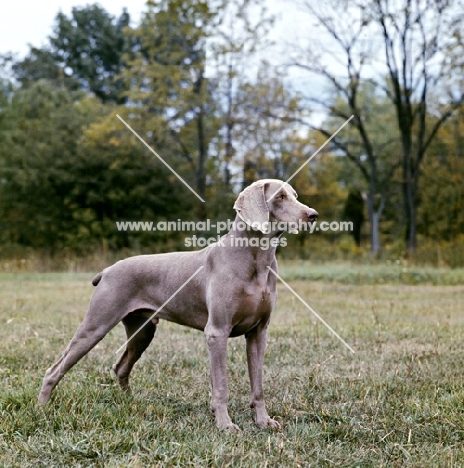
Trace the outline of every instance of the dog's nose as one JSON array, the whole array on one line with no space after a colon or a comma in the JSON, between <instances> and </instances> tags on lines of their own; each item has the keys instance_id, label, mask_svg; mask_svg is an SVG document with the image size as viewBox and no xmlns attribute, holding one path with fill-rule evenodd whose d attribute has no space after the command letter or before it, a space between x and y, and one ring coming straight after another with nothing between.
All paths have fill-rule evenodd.
<instances>
[{"instance_id":1,"label":"dog's nose","mask_svg":"<svg viewBox=\"0 0 464 468\"><path fill-rule=\"evenodd\" d=\"M318 218L318 212L315 210L311 208L309 208L309 210L307 212L307 216L309 221L312 222L316 221Z\"/></svg>"}]
</instances>

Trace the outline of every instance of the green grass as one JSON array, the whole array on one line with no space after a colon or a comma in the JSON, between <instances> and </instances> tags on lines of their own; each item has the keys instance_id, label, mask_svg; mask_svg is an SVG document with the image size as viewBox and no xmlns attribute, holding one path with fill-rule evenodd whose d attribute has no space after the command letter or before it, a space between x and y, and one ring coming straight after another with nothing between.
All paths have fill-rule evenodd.
<instances>
[{"instance_id":1,"label":"green grass","mask_svg":"<svg viewBox=\"0 0 464 468\"><path fill-rule=\"evenodd\" d=\"M93 287L89 284L93 274L1 274L0 284L0 467L59 467L234 466L255 467L259 466L464 467L464 286L428 270L417 270L421 278L417 285L403 284L399 275L386 284L390 273L404 267L398 265L366 267L285 263L279 272L292 286L357 352L352 356L283 285L279 285L278 305L271 322L265 365L265 387L269 413L283 424L282 432L263 431L254 426L248 406L248 381L243 337L229 340L230 417L243 429L239 436L217 431L209 407L208 355L202 333L162 322L153 342L132 373L132 396L121 393L109 369L116 359L114 352L124 341L123 327L119 325L92 352L72 369L57 387L49 405L40 408L35 402L45 370L60 355L84 315Z\"/></svg>"},{"instance_id":2,"label":"green grass","mask_svg":"<svg viewBox=\"0 0 464 468\"><path fill-rule=\"evenodd\" d=\"M375 284L406 284L459 285L464 284L464 268L452 269L448 268L426 267L411 265L401 261L384 263L358 265L349 263L335 263L313 264L304 261L282 262L281 271L288 280L304 280L313 281L336 282L344 284L368 285Z\"/></svg>"}]
</instances>

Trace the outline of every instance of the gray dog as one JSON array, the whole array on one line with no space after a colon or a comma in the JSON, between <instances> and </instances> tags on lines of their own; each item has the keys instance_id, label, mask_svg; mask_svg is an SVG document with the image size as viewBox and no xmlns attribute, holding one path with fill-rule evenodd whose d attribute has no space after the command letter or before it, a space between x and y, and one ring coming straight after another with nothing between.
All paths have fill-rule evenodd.
<instances>
[{"instance_id":1,"label":"gray dog","mask_svg":"<svg viewBox=\"0 0 464 468\"><path fill-rule=\"evenodd\" d=\"M131 257L116 263L95 276L92 282L96 287L87 313L61 358L46 372L38 401L46 404L55 387L68 370L86 354L121 320L124 324L129 341L123 354L113 368L121 387L129 390L129 375L133 367L153 338L159 318L204 331L209 352L212 393L211 404L219 428L235 431L240 429L230 419L227 407L228 390L226 360L228 338L245 335L249 377L251 386L250 405L253 409L255 422L260 427L280 428L279 423L268 416L264 400L262 376L267 330L276 299L276 277L269 269L277 270L275 253L279 238L286 229L264 228L268 225L316 221L318 215L316 211L298 202L296 193L291 186L278 180L265 179L254 183L241 193L234 205L237 215L233 228L216 243L196 252L179 252ZM153 314L164 304L163 308L153 318ZM263 239L269 248L263 248ZM297 233L293 227L290 232Z\"/></svg>"}]
</instances>

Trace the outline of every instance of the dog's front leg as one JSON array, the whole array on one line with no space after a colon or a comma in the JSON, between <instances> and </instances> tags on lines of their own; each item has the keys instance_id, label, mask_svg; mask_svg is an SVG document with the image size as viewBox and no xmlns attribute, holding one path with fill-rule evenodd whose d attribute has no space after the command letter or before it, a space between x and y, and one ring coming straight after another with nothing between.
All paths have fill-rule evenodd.
<instances>
[{"instance_id":1,"label":"dog's front leg","mask_svg":"<svg viewBox=\"0 0 464 468\"><path fill-rule=\"evenodd\" d=\"M245 335L246 337L246 342L248 369L251 388L251 393L250 406L254 412L254 418L257 425L262 428L267 428L280 429L280 424L268 416L265 404L262 378L262 374L267 335L267 324L264 325L260 325Z\"/></svg>"},{"instance_id":2,"label":"dog's front leg","mask_svg":"<svg viewBox=\"0 0 464 468\"><path fill-rule=\"evenodd\" d=\"M227 341L230 334L230 328L225 329L208 324L205 328L205 334L209 353L212 396L211 401L211 410L215 413L216 423L219 428L228 430L233 432L241 430L232 422L229 416L227 408L228 391L227 372Z\"/></svg>"}]
</instances>

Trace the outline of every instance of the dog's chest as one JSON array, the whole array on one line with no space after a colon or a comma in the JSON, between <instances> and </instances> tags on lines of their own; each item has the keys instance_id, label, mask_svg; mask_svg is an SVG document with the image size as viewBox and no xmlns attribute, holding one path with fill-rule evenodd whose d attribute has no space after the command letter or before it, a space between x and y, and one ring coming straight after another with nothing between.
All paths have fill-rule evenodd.
<instances>
[{"instance_id":1,"label":"dog's chest","mask_svg":"<svg viewBox=\"0 0 464 468\"><path fill-rule=\"evenodd\" d=\"M232 336L240 335L248 332L261 322L267 322L274 307L276 299L275 289L266 284L259 285L255 284L246 284L239 297L232 322L233 326Z\"/></svg>"},{"instance_id":2,"label":"dog's chest","mask_svg":"<svg viewBox=\"0 0 464 468\"><path fill-rule=\"evenodd\" d=\"M255 310L258 314L261 313L270 312L274 306L276 294L276 284L273 277L269 277L269 270L257 272L244 286L244 296L248 299L251 310Z\"/></svg>"},{"instance_id":3,"label":"dog's chest","mask_svg":"<svg viewBox=\"0 0 464 468\"><path fill-rule=\"evenodd\" d=\"M253 312L259 314L272 309L274 302L275 296L275 292L266 287L261 289L254 289L246 288L242 301L243 305L247 310L248 314L253 315Z\"/></svg>"}]
</instances>

